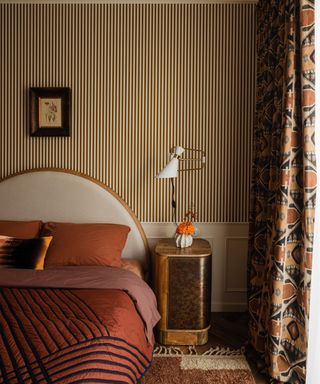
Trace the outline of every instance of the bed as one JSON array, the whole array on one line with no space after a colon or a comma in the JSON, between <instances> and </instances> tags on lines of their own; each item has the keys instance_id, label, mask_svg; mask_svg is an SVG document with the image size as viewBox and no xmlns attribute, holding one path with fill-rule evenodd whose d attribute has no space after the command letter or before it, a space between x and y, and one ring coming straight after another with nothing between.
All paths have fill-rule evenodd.
<instances>
[{"instance_id":1,"label":"bed","mask_svg":"<svg viewBox=\"0 0 320 384\"><path fill-rule=\"evenodd\" d=\"M128 206L111 190L98 182L82 175L60 170L38 170L13 176L0 182L0 260L11 261L19 254L21 260L21 249L27 254L35 243L38 251L35 267L10 265L10 268L0 268L0 383L138 383L151 365L154 341L153 329L159 318L154 294L142 277L149 269L149 253L145 235L140 223ZM4 243L20 249L3 258L1 244L2 235ZM40 229L37 238L33 234L38 224ZM25 232L31 228L33 233ZM16 234L23 235L21 240ZM105 255L109 253L107 263ZM23 228L21 222L27 223Z\"/></svg>"}]
</instances>

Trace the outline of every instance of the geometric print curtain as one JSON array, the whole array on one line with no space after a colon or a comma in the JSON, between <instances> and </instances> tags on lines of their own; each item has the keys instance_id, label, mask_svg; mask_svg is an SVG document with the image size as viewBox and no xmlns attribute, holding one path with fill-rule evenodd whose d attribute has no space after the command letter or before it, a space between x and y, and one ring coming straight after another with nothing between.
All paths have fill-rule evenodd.
<instances>
[{"instance_id":1,"label":"geometric print curtain","mask_svg":"<svg viewBox=\"0 0 320 384\"><path fill-rule=\"evenodd\" d=\"M259 357L266 371L275 382L298 383L305 383L311 271L313 247L314 216L316 187L315 128L314 0L263 0L257 6L257 80L256 121L254 135L254 148L252 172L248 269L249 330L251 346Z\"/></svg>"}]
</instances>

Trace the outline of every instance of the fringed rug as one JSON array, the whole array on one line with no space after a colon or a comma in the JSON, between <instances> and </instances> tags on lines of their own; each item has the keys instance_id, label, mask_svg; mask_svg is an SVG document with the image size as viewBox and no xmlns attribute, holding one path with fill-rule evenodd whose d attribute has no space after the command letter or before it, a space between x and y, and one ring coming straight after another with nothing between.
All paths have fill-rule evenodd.
<instances>
[{"instance_id":1,"label":"fringed rug","mask_svg":"<svg viewBox=\"0 0 320 384\"><path fill-rule=\"evenodd\" d=\"M159 346L155 348L153 364L143 380L142 379L141 384L256 384L242 350L231 350L228 348L213 347L201 354L198 353L195 347L188 347L188 351L184 352L179 348L175 347L169 347Z\"/></svg>"}]
</instances>

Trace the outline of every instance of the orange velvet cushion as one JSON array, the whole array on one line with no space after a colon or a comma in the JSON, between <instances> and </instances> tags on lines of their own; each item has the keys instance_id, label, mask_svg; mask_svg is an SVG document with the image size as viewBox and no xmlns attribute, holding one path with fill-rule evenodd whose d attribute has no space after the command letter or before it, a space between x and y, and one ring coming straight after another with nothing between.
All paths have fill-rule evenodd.
<instances>
[{"instance_id":1,"label":"orange velvet cushion","mask_svg":"<svg viewBox=\"0 0 320 384\"><path fill-rule=\"evenodd\" d=\"M43 236L54 236L47 253L45 263L45 267L80 265L85 265L89 266L96 265L100 265L121 267L121 254L126 242L127 237L130 230L128 226L113 224L78 224L66 223L48 222L43 225L41 232Z\"/></svg>"},{"instance_id":2,"label":"orange velvet cushion","mask_svg":"<svg viewBox=\"0 0 320 384\"><path fill-rule=\"evenodd\" d=\"M41 227L42 222L38 220L36 221L14 221L0 220L0 235L15 237L23 239L33 238L38 237Z\"/></svg>"}]
</instances>

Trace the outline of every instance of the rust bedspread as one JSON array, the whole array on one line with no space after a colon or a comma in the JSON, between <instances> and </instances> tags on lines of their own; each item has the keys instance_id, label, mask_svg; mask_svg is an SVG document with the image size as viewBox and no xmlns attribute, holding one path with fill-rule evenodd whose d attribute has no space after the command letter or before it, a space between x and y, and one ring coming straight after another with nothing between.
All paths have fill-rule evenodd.
<instances>
[{"instance_id":1,"label":"rust bedspread","mask_svg":"<svg viewBox=\"0 0 320 384\"><path fill-rule=\"evenodd\" d=\"M154 339L150 339L150 331L158 320L159 316L156 309L154 296L150 288L140 279L130 272L114 268L98 267L69 267L64 269L48 271L28 272L19 270L11 271L11 284L9 280L10 272L0 271L0 369L0 383L137 383L151 364ZM92 286L90 276L94 282ZM133 283L132 293L130 287Z\"/></svg>"}]
</instances>

